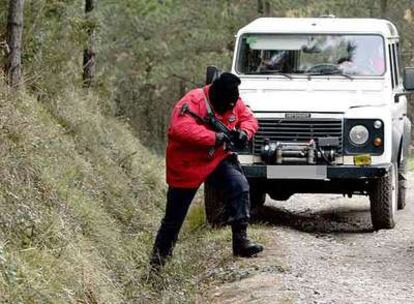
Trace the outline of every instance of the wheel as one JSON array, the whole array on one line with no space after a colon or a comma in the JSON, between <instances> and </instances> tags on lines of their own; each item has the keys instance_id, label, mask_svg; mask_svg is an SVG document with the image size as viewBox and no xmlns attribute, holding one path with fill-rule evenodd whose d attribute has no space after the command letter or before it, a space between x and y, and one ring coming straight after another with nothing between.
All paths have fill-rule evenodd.
<instances>
[{"instance_id":1,"label":"wheel","mask_svg":"<svg viewBox=\"0 0 414 304\"><path fill-rule=\"evenodd\" d=\"M403 160L401 162L398 171L398 201L397 206L399 210L401 210L405 208L406 204L406 200L407 180L408 162L408 158L406 155Z\"/></svg>"},{"instance_id":2,"label":"wheel","mask_svg":"<svg viewBox=\"0 0 414 304\"><path fill-rule=\"evenodd\" d=\"M373 181L371 190L370 191L371 215L372 222L374 230L385 229L392 229L395 225L395 214L397 209L398 191L397 166L394 163L390 169L388 173L383 177L377 179Z\"/></svg>"},{"instance_id":3,"label":"wheel","mask_svg":"<svg viewBox=\"0 0 414 304\"><path fill-rule=\"evenodd\" d=\"M277 191L279 192L270 192L269 195L272 199L280 201L287 201L293 194L294 193L286 192L281 192Z\"/></svg>"},{"instance_id":4,"label":"wheel","mask_svg":"<svg viewBox=\"0 0 414 304\"><path fill-rule=\"evenodd\" d=\"M250 187L250 197L251 209L254 209L262 207L264 205L266 198L266 192L256 183L249 181Z\"/></svg>"},{"instance_id":5,"label":"wheel","mask_svg":"<svg viewBox=\"0 0 414 304\"><path fill-rule=\"evenodd\" d=\"M208 224L216 228L224 226L226 222L225 203L225 196L224 192L217 189L210 185L206 182L204 185L204 197L206 217Z\"/></svg>"},{"instance_id":6,"label":"wheel","mask_svg":"<svg viewBox=\"0 0 414 304\"><path fill-rule=\"evenodd\" d=\"M408 161L410 157L409 140L403 140L401 145L400 160L398 171L398 209L404 209L406 205L407 180L408 165ZM406 134L407 138L411 138L411 124L409 124L404 127L405 129L404 134Z\"/></svg>"},{"instance_id":7,"label":"wheel","mask_svg":"<svg viewBox=\"0 0 414 304\"><path fill-rule=\"evenodd\" d=\"M402 175L402 177L399 173L398 188L398 209L401 210L405 208L406 204L406 196L407 184L407 180L405 175Z\"/></svg>"}]
</instances>

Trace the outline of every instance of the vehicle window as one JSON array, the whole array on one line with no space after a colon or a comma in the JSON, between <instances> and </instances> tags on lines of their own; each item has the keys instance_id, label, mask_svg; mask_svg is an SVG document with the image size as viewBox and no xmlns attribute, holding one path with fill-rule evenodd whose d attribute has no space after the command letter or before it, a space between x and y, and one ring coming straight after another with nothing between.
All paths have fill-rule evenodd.
<instances>
[{"instance_id":1,"label":"vehicle window","mask_svg":"<svg viewBox=\"0 0 414 304\"><path fill-rule=\"evenodd\" d=\"M396 84L399 84L401 80L401 78L399 66L399 47L398 43L394 43L393 45L394 53L394 59L395 65L394 65L396 81Z\"/></svg>"},{"instance_id":2,"label":"vehicle window","mask_svg":"<svg viewBox=\"0 0 414 304\"><path fill-rule=\"evenodd\" d=\"M325 72L340 72L346 74L360 76L380 76L384 74L385 70L384 39L378 35L299 35L250 34L242 36L237 59L237 72L244 74L276 74L280 73L299 74L325 74Z\"/></svg>"},{"instance_id":3,"label":"vehicle window","mask_svg":"<svg viewBox=\"0 0 414 304\"><path fill-rule=\"evenodd\" d=\"M393 67L392 72L394 73L395 85L398 85L398 78L397 67L396 50L394 42L392 45Z\"/></svg>"}]
</instances>

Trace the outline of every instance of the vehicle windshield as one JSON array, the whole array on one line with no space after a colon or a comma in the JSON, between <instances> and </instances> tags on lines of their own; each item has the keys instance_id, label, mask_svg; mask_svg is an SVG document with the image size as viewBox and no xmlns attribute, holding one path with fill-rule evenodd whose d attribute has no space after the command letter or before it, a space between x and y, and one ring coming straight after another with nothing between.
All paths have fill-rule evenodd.
<instances>
[{"instance_id":1,"label":"vehicle windshield","mask_svg":"<svg viewBox=\"0 0 414 304\"><path fill-rule=\"evenodd\" d=\"M254 34L246 34L242 36L237 59L236 70L242 74L254 74L281 75L286 74L323 75L379 76L383 75L385 71L384 40L380 35L310 35Z\"/></svg>"}]
</instances>

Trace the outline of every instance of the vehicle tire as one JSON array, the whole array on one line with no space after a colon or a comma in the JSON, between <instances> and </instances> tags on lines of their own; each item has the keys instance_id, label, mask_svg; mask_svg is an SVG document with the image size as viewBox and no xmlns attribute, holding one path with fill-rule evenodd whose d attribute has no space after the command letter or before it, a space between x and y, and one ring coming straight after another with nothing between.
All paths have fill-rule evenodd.
<instances>
[{"instance_id":1,"label":"vehicle tire","mask_svg":"<svg viewBox=\"0 0 414 304\"><path fill-rule=\"evenodd\" d=\"M225 201L225 195L224 191L220 191L220 190L210 185L206 182L204 185L204 193L205 209L206 217L208 224L215 228L218 228L224 226L226 222Z\"/></svg>"},{"instance_id":2,"label":"vehicle tire","mask_svg":"<svg viewBox=\"0 0 414 304\"><path fill-rule=\"evenodd\" d=\"M251 209L256 209L261 207L264 205L266 198L266 193L259 185L251 184L250 185L250 197Z\"/></svg>"},{"instance_id":3,"label":"vehicle tire","mask_svg":"<svg viewBox=\"0 0 414 304\"><path fill-rule=\"evenodd\" d=\"M408 163L408 162L410 155L410 151L408 145L408 140L405 146L401 146L401 159L399 164L398 173L398 209L401 210L405 208L406 204L407 181ZM409 132L407 133L411 135L411 131L407 131Z\"/></svg>"},{"instance_id":4,"label":"vehicle tire","mask_svg":"<svg viewBox=\"0 0 414 304\"><path fill-rule=\"evenodd\" d=\"M401 210L405 208L406 204L406 200L407 180L407 165L400 164L406 167L404 168L400 168L399 172L398 173L398 202L397 206L399 210Z\"/></svg>"},{"instance_id":5,"label":"vehicle tire","mask_svg":"<svg viewBox=\"0 0 414 304\"><path fill-rule=\"evenodd\" d=\"M273 200L282 201L287 201L293 194L294 193L286 192L281 192L277 191L279 192L270 192L269 195Z\"/></svg>"},{"instance_id":6,"label":"vehicle tire","mask_svg":"<svg viewBox=\"0 0 414 304\"><path fill-rule=\"evenodd\" d=\"M371 217L374 230L385 229L392 229L395 225L395 215L397 208L398 193L398 189L397 166L393 164L388 173L383 177L377 179L373 181L371 190L370 191Z\"/></svg>"}]
</instances>

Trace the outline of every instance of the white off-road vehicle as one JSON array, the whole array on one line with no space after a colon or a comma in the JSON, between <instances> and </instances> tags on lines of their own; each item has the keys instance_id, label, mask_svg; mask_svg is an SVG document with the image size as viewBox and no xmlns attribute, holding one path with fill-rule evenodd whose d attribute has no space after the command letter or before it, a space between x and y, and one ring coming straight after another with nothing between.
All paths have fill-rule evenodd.
<instances>
[{"instance_id":1,"label":"white off-road vehicle","mask_svg":"<svg viewBox=\"0 0 414 304\"><path fill-rule=\"evenodd\" d=\"M414 87L414 68L405 68L402 77L399 66L399 36L396 28L390 21L374 19L307 18L259 18L238 31L232 71L241 78L240 95L259 121L260 128L248 148L239 152L239 159L250 184L252 208L264 205L266 193L275 200L286 200L294 193L337 193L351 196L355 194L369 195L371 204L371 216L374 229L394 228L396 210L404 208L406 201L406 177L411 127L407 114L407 96ZM207 184L205 188L206 213L209 222L214 225L220 222L221 193ZM210 67L207 74L208 82L216 71Z\"/></svg>"}]
</instances>

